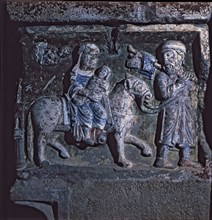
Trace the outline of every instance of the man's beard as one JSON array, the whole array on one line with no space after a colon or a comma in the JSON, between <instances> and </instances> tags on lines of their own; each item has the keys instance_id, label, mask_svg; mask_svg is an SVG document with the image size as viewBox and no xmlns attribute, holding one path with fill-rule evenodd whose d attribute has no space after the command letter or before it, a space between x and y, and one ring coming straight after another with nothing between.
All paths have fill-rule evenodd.
<instances>
[{"instance_id":1,"label":"man's beard","mask_svg":"<svg viewBox=\"0 0 212 220\"><path fill-rule=\"evenodd\" d=\"M176 70L177 70L175 66L171 63L169 62L167 62L163 65L165 66L165 70L168 75L172 75L176 74Z\"/></svg>"}]
</instances>

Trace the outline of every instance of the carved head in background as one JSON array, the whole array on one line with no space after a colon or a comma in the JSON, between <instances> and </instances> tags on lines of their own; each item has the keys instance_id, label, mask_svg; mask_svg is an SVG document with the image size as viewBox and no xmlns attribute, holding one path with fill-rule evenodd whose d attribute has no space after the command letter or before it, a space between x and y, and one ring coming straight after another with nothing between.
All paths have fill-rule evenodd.
<instances>
[{"instance_id":1,"label":"carved head in background","mask_svg":"<svg viewBox=\"0 0 212 220\"><path fill-rule=\"evenodd\" d=\"M99 57L100 51L98 47L95 44L91 43L87 43L82 45L81 45L79 49L79 66L81 70L87 71L91 71L96 70Z\"/></svg>"},{"instance_id":2,"label":"carved head in background","mask_svg":"<svg viewBox=\"0 0 212 220\"><path fill-rule=\"evenodd\" d=\"M161 48L162 55L164 68L168 75L175 73L177 70L179 75L179 73L181 73L183 72L178 70L182 70L184 65L185 65L185 60L186 48L184 44L180 41L176 40L169 40L164 42Z\"/></svg>"}]
</instances>

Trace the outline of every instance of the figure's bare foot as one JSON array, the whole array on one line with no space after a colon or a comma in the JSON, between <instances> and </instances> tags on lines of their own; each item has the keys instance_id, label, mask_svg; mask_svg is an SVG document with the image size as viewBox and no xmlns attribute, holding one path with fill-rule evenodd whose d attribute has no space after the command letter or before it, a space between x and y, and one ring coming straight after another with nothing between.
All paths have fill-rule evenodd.
<instances>
[{"instance_id":1,"label":"figure's bare foot","mask_svg":"<svg viewBox=\"0 0 212 220\"><path fill-rule=\"evenodd\" d=\"M170 162L166 159L160 158L156 158L155 163L154 161L154 166L160 168L174 169L175 168L171 162Z\"/></svg>"},{"instance_id":2,"label":"figure's bare foot","mask_svg":"<svg viewBox=\"0 0 212 220\"><path fill-rule=\"evenodd\" d=\"M179 160L178 165L182 167L188 167L197 168L201 168L202 167L198 162L194 162L190 160L186 160L183 159Z\"/></svg>"}]
</instances>

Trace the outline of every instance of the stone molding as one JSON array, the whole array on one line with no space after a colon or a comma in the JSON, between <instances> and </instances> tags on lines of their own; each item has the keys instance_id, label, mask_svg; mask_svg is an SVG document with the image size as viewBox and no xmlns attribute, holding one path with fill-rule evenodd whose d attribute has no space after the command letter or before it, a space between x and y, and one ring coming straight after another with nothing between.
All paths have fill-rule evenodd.
<instances>
[{"instance_id":1,"label":"stone molding","mask_svg":"<svg viewBox=\"0 0 212 220\"><path fill-rule=\"evenodd\" d=\"M117 23L150 24L165 23L206 23L210 20L212 7L212 3L204 2L198 3L200 2L125 2L89 1L58 1L52 0L48 1L22 0L7 0L7 9L11 21L36 23L45 22L52 22L57 23L61 22L70 23L80 23L84 22L91 23L108 23L113 25Z\"/></svg>"}]
</instances>

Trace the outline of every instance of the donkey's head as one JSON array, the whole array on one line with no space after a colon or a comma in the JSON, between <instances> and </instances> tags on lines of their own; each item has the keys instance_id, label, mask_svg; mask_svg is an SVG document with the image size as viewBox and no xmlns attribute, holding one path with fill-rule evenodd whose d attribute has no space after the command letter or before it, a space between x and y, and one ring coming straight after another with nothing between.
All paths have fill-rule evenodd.
<instances>
[{"instance_id":1,"label":"donkey's head","mask_svg":"<svg viewBox=\"0 0 212 220\"><path fill-rule=\"evenodd\" d=\"M136 70L141 74L145 76L149 79L152 79L155 73L156 69L161 69L160 64L157 63L157 59L152 55L148 53L143 51L139 51L135 49L130 45L129 44L127 48L128 54L128 56L126 60L125 65L128 69L132 70L132 69Z\"/></svg>"},{"instance_id":2,"label":"donkey's head","mask_svg":"<svg viewBox=\"0 0 212 220\"><path fill-rule=\"evenodd\" d=\"M148 85L147 84L146 82L139 78L135 76L128 73L126 73L125 78L124 85L125 89L129 92L131 96L135 98L135 96L141 97L145 99L146 102L149 102L152 98L153 97Z\"/></svg>"}]
</instances>

